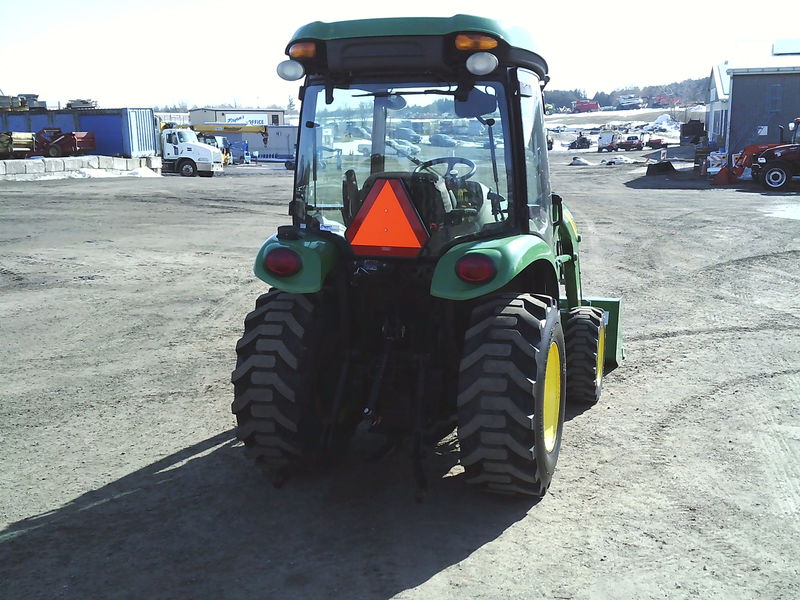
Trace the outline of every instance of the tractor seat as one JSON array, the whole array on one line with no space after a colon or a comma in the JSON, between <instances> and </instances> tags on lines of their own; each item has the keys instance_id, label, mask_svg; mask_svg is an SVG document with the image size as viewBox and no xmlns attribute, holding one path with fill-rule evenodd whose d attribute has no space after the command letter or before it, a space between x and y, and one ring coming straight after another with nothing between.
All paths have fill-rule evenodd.
<instances>
[{"instance_id":1,"label":"tractor seat","mask_svg":"<svg viewBox=\"0 0 800 600\"><path fill-rule=\"evenodd\" d=\"M453 199L446 187L442 178L434 174L424 172L415 174L407 171L393 172L393 171L373 173L366 179L360 193L360 204L367 196L375 183L379 179L393 179L402 181L409 194L410 198L426 227L430 231L432 223L440 224L444 223L446 214L453 210Z\"/></svg>"}]
</instances>

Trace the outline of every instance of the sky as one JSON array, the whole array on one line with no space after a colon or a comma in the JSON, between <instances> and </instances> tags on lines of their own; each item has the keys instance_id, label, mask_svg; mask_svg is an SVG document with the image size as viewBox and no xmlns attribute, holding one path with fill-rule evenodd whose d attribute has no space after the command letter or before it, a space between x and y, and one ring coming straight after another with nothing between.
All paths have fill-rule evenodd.
<instances>
[{"instance_id":1,"label":"sky","mask_svg":"<svg viewBox=\"0 0 800 600\"><path fill-rule=\"evenodd\" d=\"M550 89L585 89L588 96L633 85L654 85L708 76L712 66L745 54L769 55L772 40L800 38L800 23L797 19L797 0L775 0L761 3L768 8L768 17L760 18L757 4L736 0L714 3L695 0L586 1L462 0L435 4L373 0L281 2L259 0L83 0L0 0L0 89L4 95L36 93L50 105L76 98L92 98L102 107L139 107L186 103L189 107L228 104L243 107L286 105L290 96L296 100L299 84L278 79L275 70L293 33L306 22L394 16L448 16L459 13L490 17L528 28L550 68Z\"/></svg>"}]
</instances>

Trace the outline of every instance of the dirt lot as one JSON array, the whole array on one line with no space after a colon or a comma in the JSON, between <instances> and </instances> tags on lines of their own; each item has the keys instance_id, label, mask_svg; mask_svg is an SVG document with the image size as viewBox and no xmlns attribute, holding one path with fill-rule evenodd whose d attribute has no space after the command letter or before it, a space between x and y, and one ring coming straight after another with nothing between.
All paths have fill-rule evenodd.
<instances>
[{"instance_id":1,"label":"dirt lot","mask_svg":"<svg viewBox=\"0 0 800 600\"><path fill-rule=\"evenodd\" d=\"M712 189L686 176L646 178L640 165L566 167L568 154L553 154L554 186L572 208L583 233L585 290L588 294L624 297L625 364L607 378L602 402L590 410L569 412L556 476L547 496L539 503L481 495L463 484L455 450L445 445L428 464L434 482L425 504L414 504L409 461L401 452L378 463L365 463L357 446L348 462L331 473L298 478L276 491L248 463L233 440L229 377L243 317L264 287L250 272L259 243L285 218L291 180L285 173L252 169L210 180L174 178L0 183L0 597L9 599L164 598L464 598L651 599L800 598L798 563L800 479L800 192L766 196L750 183L735 189Z\"/></svg>"}]
</instances>

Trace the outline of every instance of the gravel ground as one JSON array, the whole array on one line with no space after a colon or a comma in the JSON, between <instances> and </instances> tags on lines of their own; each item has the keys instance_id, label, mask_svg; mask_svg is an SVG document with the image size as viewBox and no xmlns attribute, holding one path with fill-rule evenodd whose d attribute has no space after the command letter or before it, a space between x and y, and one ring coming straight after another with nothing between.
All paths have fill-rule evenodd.
<instances>
[{"instance_id":1,"label":"gravel ground","mask_svg":"<svg viewBox=\"0 0 800 600\"><path fill-rule=\"evenodd\" d=\"M399 453L375 464L362 461L358 445L349 461L330 473L306 475L275 491L250 465L233 439L229 377L243 318L264 286L251 275L252 260L262 240L284 221L292 180L284 170L241 167L213 180L177 178L0 183L0 597L12 599L161 598L497 598L616 599L683 598L722 599L799 597L800 401L800 193L765 194L749 181L736 189L714 189L684 173L646 178L642 165L566 167L570 153L553 153L553 181L581 227L585 293L624 298L625 363L607 378L601 403L588 410L569 409L558 467L549 494L539 502L482 495L464 485L455 449L444 444L428 463L433 485L425 504L414 504L409 461Z\"/></svg>"}]
</instances>

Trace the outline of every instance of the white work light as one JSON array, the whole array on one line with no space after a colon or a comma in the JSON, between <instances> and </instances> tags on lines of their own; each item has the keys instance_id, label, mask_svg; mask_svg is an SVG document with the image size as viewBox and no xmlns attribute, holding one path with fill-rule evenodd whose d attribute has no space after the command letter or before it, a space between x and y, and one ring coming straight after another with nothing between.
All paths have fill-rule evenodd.
<instances>
[{"instance_id":1,"label":"white work light","mask_svg":"<svg viewBox=\"0 0 800 600\"><path fill-rule=\"evenodd\" d=\"M306 74L302 64L293 60L284 60L277 67L277 74L283 79L289 81L294 81L300 79Z\"/></svg>"},{"instance_id":2,"label":"white work light","mask_svg":"<svg viewBox=\"0 0 800 600\"><path fill-rule=\"evenodd\" d=\"M496 69L499 63L498 59L495 55L488 52L479 52L471 55L466 61L466 67L470 73L480 76L489 74Z\"/></svg>"}]
</instances>

